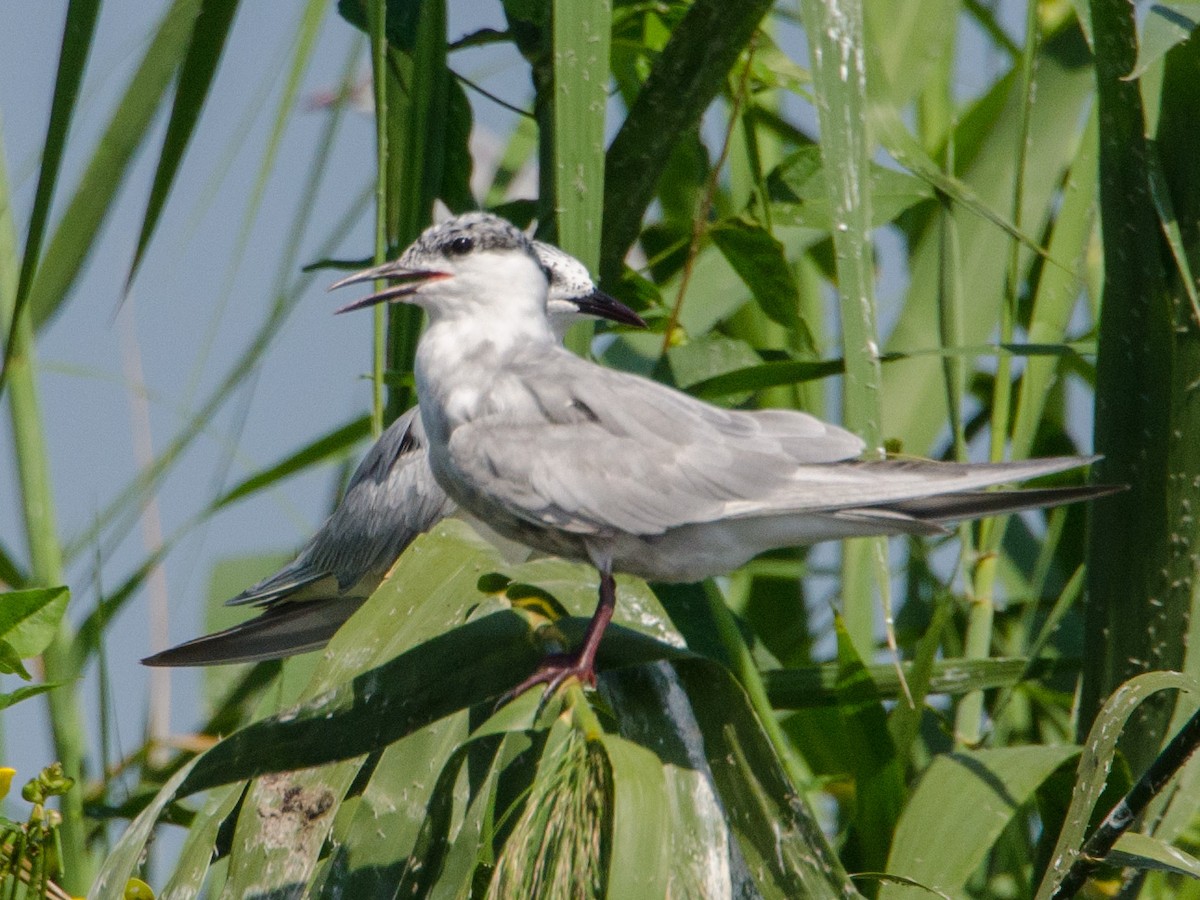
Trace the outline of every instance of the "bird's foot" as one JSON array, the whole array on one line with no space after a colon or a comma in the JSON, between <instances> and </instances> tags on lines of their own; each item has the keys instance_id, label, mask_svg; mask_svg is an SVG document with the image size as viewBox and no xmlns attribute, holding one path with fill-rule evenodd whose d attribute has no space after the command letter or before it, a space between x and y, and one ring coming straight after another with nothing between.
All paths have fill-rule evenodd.
<instances>
[{"instance_id":1,"label":"bird's foot","mask_svg":"<svg viewBox=\"0 0 1200 900\"><path fill-rule=\"evenodd\" d=\"M531 675L500 698L496 707L502 706L521 695L534 686L544 683L543 703L551 697L564 682L573 677L578 678L583 684L594 687L596 683L596 674L593 660L584 661L582 653L558 653L547 655Z\"/></svg>"}]
</instances>

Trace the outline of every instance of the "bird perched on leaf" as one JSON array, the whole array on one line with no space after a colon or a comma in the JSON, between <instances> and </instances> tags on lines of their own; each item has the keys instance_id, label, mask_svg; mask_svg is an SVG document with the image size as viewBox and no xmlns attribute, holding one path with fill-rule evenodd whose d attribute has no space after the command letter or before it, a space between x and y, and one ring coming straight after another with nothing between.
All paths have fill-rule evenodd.
<instances>
[{"instance_id":1,"label":"bird perched on leaf","mask_svg":"<svg viewBox=\"0 0 1200 900\"><path fill-rule=\"evenodd\" d=\"M379 586L391 566L414 538L457 509L437 482L429 467L423 425L416 406L392 423L367 453L349 481L343 500L290 564L228 601L229 606L253 605L264 610L255 618L225 630L198 638L143 659L144 664L155 666L189 666L267 660L319 649ZM602 317L638 327L645 325L635 313L597 289L583 263L550 244L530 241L547 281L545 315L559 343L569 326L584 317Z\"/></svg>"},{"instance_id":2,"label":"bird perched on leaf","mask_svg":"<svg viewBox=\"0 0 1200 900\"><path fill-rule=\"evenodd\" d=\"M661 582L691 582L728 572L769 549L858 536L943 533L946 522L1076 501L1111 492L1106 486L985 492L988 486L1019 481L1086 465L1092 457L1065 457L1006 463L965 464L860 458L865 444L854 434L801 412L780 410L739 411L717 407L662 384L586 361L564 350L545 311L550 280L531 240L513 225L488 213L470 213L429 228L397 260L344 278L333 287L384 278L391 286L343 308L342 312L386 301L418 304L430 317L416 354L416 384L433 476L454 501L502 535L547 553L592 563L600 573L599 604L578 649L549 657L514 693L540 683L552 688L571 676L595 683L595 654L615 606L615 571Z\"/></svg>"}]
</instances>

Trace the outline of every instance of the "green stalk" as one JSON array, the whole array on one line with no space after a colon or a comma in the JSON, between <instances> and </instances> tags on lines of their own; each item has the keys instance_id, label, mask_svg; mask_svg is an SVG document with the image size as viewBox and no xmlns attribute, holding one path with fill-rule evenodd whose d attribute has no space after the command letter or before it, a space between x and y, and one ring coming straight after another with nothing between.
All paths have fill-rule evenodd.
<instances>
[{"instance_id":1,"label":"green stalk","mask_svg":"<svg viewBox=\"0 0 1200 900\"><path fill-rule=\"evenodd\" d=\"M375 124L377 160L374 264L379 265L385 261L387 252L387 201L389 145L386 57L387 53L386 22L386 0L374 0L366 4L369 30L375 111ZM385 386L384 379L387 349L387 307L382 304L375 306L373 316L372 387L371 423L372 435L376 437L382 433L385 401ZM382 282L376 282L376 291L384 287Z\"/></svg>"},{"instance_id":2,"label":"green stalk","mask_svg":"<svg viewBox=\"0 0 1200 900\"><path fill-rule=\"evenodd\" d=\"M37 398L34 370L32 322L26 309L14 327L13 354L9 360L9 393L13 441L25 528L30 554L32 584L51 587L63 583L62 559L58 539L45 438ZM75 784L62 798L65 887L73 893L82 893L90 882L92 869L86 848L83 815L83 761L86 749L83 717L73 682L77 675L70 661L75 633L64 616L55 637L43 654L45 680L68 682L47 694L56 757Z\"/></svg>"},{"instance_id":3,"label":"green stalk","mask_svg":"<svg viewBox=\"0 0 1200 900\"><path fill-rule=\"evenodd\" d=\"M865 441L867 458L883 455L880 354L874 288L874 254L871 236L872 205L869 172L872 144L865 124L868 114L866 59L862 2L836 2L832 0L801 0L800 7L809 45L823 159L827 176L826 187L832 218L845 374L843 382L843 423ZM843 541L841 576L842 614L859 656L870 659L874 651L874 588L879 590L886 615L890 615L890 586L885 537Z\"/></svg>"},{"instance_id":4,"label":"green stalk","mask_svg":"<svg viewBox=\"0 0 1200 900\"><path fill-rule=\"evenodd\" d=\"M978 559L973 567L967 630L964 642L964 655L967 660L987 658L990 654L995 614L996 557L1007 522L1007 517L983 520L979 528ZM1037 6L1031 3L1027 7L1025 42L1021 60L1022 113L1018 137L1016 169L1013 190L1011 220L1017 232L1021 230L1027 153L1034 86L1034 69L1039 41ZM1012 395L1011 357L1007 354L999 354L992 398L989 458L996 462L1002 459L1008 438ZM1006 290L1000 317L1000 343L1012 343L1015 325L1021 257L1021 242L1013 237L1010 243ZM956 711L955 736L957 747L974 747L982 740L983 696L981 692L973 692L964 696Z\"/></svg>"},{"instance_id":5,"label":"green stalk","mask_svg":"<svg viewBox=\"0 0 1200 900\"><path fill-rule=\"evenodd\" d=\"M30 586L55 586L63 583L63 566L55 516L46 445L37 398L33 351L33 329L29 305L23 309L19 320L14 322L15 285L9 276L0 285L0 320L13 331L7 336L11 352L7 360L12 435L26 536L30 554ZM82 799L82 764L86 749L83 719L73 682L76 676L70 652L75 637L66 617L61 620L57 635L43 655L45 680L69 682L47 694L56 754L66 773L75 779L75 785L62 799L62 861L67 870L64 884L74 893L82 893L90 882L91 868L86 849ZM14 231L7 208L0 223L0 259L15 259ZM0 184L7 191L7 170L0 148Z\"/></svg>"}]
</instances>

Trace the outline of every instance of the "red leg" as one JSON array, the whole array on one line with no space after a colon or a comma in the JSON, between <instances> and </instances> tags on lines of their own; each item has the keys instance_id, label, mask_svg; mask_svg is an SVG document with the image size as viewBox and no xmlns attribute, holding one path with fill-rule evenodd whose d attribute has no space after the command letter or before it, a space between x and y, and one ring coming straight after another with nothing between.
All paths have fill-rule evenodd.
<instances>
[{"instance_id":1,"label":"red leg","mask_svg":"<svg viewBox=\"0 0 1200 900\"><path fill-rule=\"evenodd\" d=\"M613 615L616 601L615 580L611 572L601 571L598 605L589 624L580 647L572 653L554 654L547 656L530 676L502 697L500 704L513 699L535 685L545 684L547 695L552 694L567 678L576 677L587 685L596 685L595 660L603 634Z\"/></svg>"}]
</instances>

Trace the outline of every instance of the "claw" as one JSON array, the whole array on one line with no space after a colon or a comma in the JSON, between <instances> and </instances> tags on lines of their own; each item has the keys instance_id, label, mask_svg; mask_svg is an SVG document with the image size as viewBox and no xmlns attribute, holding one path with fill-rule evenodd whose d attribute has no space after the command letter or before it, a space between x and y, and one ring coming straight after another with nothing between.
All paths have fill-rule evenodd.
<instances>
[{"instance_id":1,"label":"claw","mask_svg":"<svg viewBox=\"0 0 1200 900\"><path fill-rule=\"evenodd\" d=\"M582 652L575 654L553 654L546 657L532 674L516 686L502 695L496 704L496 710L515 699L534 686L541 684L545 685L542 702L542 707L571 676L577 678L585 685L594 687L596 683L596 675L594 665L591 661L584 661Z\"/></svg>"},{"instance_id":2,"label":"claw","mask_svg":"<svg viewBox=\"0 0 1200 900\"><path fill-rule=\"evenodd\" d=\"M527 678L500 698L496 705L496 710L539 683L546 686L538 712L567 678L576 677L585 685L594 687L596 683L595 659L603 633L612 616L615 605L615 584L611 571L605 568L600 570L601 578L599 603L586 632L581 646L575 652L567 654L553 654L545 657L534 672Z\"/></svg>"}]
</instances>

